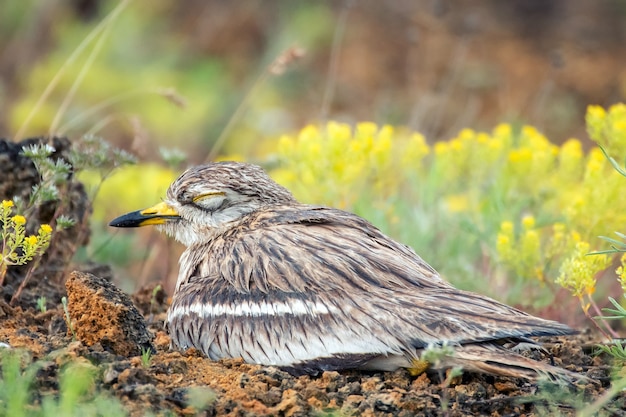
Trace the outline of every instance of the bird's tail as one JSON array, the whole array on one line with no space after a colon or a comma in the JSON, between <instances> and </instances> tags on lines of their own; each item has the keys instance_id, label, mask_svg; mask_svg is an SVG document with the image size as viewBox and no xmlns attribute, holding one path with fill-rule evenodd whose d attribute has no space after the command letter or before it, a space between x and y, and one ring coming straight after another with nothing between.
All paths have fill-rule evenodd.
<instances>
[{"instance_id":1,"label":"bird's tail","mask_svg":"<svg viewBox=\"0 0 626 417\"><path fill-rule=\"evenodd\" d=\"M468 344L470 345L455 346L452 353L440 359L438 366L443 368L460 367L464 370L472 372L484 373L536 381L543 378L547 378L555 382L563 382L571 384L586 382L591 382L589 378L562 368L554 366L525 357L495 344Z\"/></svg>"}]
</instances>

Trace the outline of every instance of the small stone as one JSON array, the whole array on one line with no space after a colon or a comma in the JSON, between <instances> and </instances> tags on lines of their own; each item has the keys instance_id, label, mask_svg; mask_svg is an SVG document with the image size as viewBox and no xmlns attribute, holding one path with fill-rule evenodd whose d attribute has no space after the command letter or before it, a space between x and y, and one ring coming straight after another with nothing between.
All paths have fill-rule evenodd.
<instances>
[{"instance_id":1,"label":"small stone","mask_svg":"<svg viewBox=\"0 0 626 417\"><path fill-rule=\"evenodd\" d=\"M361 387L359 382L350 382L338 389L338 393L344 395L349 395L347 396L361 394Z\"/></svg>"},{"instance_id":2,"label":"small stone","mask_svg":"<svg viewBox=\"0 0 626 417\"><path fill-rule=\"evenodd\" d=\"M179 359L181 360L173 360L169 362L167 369L167 373L170 374L183 374L187 372L188 371L188 367L187 362L183 361L185 360Z\"/></svg>"},{"instance_id":3,"label":"small stone","mask_svg":"<svg viewBox=\"0 0 626 417\"><path fill-rule=\"evenodd\" d=\"M160 330L156 332L154 343L157 348L163 350L168 350L169 347L171 343L171 340L169 336L165 331Z\"/></svg>"},{"instance_id":4,"label":"small stone","mask_svg":"<svg viewBox=\"0 0 626 417\"><path fill-rule=\"evenodd\" d=\"M508 381L504 382L496 382L493 384L495 389L499 392L503 393L507 393L513 391L518 390L518 389L517 385L512 382Z\"/></svg>"},{"instance_id":5,"label":"small stone","mask_svg":"<svg viewBox=\"0 0 626 417\"><path fill-rule=\"evenodd\" d=\"M130 385L138 385L151 384L156 383L156 380L142 368L127 368L121 372L118 376L118 383L125 386Z\"/></svg>"},{"instance_id":6,"label":"small stone","mask_svg":"<svg viewBox=\"0 0 626 417\"><path fill-rule=\"evenodd\" d=\"M239 382L239 387L241 388L245 388L248 384L250 381L250 377L248 374L244 373L240 375Z\"/></svg>"},{"instance_id":7,"label":"small stone","mask_svg":"<svg viewBox=\"0 0 626 417\"><path fill-rule=\"evenodd\" d=\"M387 393L384 393L373 395L372 398L374 401L374 409L378 411L387 412L392 413L397 411L401 395L396 392L391 392Z\"/></svg>"},{"instance_id":8,"label":"small stone","mask_svg":"<svg viewBox=\"0 0 626 417\"><path fill-rule=\"evenodd\" d=\"M346 407L354 408L356 409L365 399L366 398L362 395L349 395L346 399L344 403L345 408Z\"/></svg>"},{"instance_id":9,"label":"small stone","mask_svg":"<svg viewBox=\"0 0 626 417\"><path fill-rule=\"evenodd\" d=\"M119 376L119 372L111 366L109 366L104 370L102 378L104 384L112 384L116 382L117 382Z\"/></svg>"},{"instance_id":10,"label":"small stone","mask_svg":"<svg viewBox=\"0 0 626 417\"><path fill-rule=\"evenodd\" d=\"M78 339L88 346L100 343L107 350L126 357L141 355L142 350L149 349L154 352L155 350L151 342L153 335L148 331L144 318L133 305L129 297L109 281L83 272L73 271L66 283L66 288L68 296L68 307L74 333Z\"/></svg>"},{"instance_id":11,"label":"small stone","mask_svg":"<svg viewBox=\"0 0 626 417\"><path fill-rule=\"evenodd\" d=\"M272 409L279 414L288 417L304 416L308 414L308 404L305 403L297 391L290 389L283 391L281 401Z\"/></svg>"}]
</instances>

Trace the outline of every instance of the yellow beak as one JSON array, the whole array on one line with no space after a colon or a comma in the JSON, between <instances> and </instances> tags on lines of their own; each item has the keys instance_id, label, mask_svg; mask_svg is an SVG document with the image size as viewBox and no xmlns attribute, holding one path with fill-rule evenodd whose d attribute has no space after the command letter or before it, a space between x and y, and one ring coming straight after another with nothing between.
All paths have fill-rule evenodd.
<instances>
[{"instance_id":1,"label":"yellow beak","mask_svg":"<svg viewBox=\"0 0 626 417\"><path fill-rule=\"evenodd\" d=\"M162 224L168 221L180 218L178 212L164 202L162 202L154 206L143 210L131 212L121 216L111 221L108 225L115 227L137 227Z\"/></svg>"}]
</instances>

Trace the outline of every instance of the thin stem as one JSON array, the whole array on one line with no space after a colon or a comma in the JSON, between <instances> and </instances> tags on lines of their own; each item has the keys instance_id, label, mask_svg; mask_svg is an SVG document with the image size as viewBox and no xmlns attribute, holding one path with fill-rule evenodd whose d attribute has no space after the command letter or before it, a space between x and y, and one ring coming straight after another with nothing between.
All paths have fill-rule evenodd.
<instances>
[{"instance_id":1,"label":"thin stem","mask_svg":"<svg viewBox=\"0 0 626 417\"><path fill-rule=\"evenodd\" d=\"M42 255L39 255L31 264L26 275L20 284L17 290L11 299L9 305L14 306L14 303L17 301L26 285L34 273L35 269L37 269L41 261Z\"/></svg>"},{"instance_id":2,"label":"thin stem","mask_svg":"<svg viewBox=\"0 0 626 417\"><path fill-rule=\"evenodd\" d=\"M59 82L61 78L67 69L76 59L93 39L112 21L117 17L132 0L122 0L82 41L57 72L37 101L20 127L14 138L16 142L21 140L30 122L34 116L39 110L45 101L50 95Z\"/></svg>"},{"instance_id":3,"label":"thin stem","mask_svg":"<svg viewBox=\"0 0 626 417\"><path fill-rule=\"evenodd\" d=\"M85 119L99 112L104 109L129 99L146 94L154 94L162 96L164 95L164 90L160 88L153 88L149 89L139 89L130 91L108 98L85 110L61 126L58 130L58 135L64 135L66 131Z\"/></svg>"},{"instance_id":4,"label":"thin stem","mask_svg":"<svg viewBox=\"0 0 626 417\"><path fill-rule=\"evenodd\" d=\"M335 90L337 76L337 72L342 42L345 31L348 14L353 2L351 0L346 2L339 16L334 33L332 42L330 59L328 67L327 78L320 110L320 122L324 122L328 119L329 110Z\"/></svg>"},{"instance_id":5,"label":"thin stem","mask_svg":"<svg viewBox=\"0 0 626 417\"><path fill-rule=\"evenodd\" d=\"M4 259L0 260L0 287L3 285L6 273L7 273L8 266Z\"/></svg>"},{"instance_id":6,"label":"thin stem","mask_svg":"<svg viewBox=\"0 0 626 417\"><path fill-rule=\"evenodd\" d=\"M292 46L282 51L264 70L252 85L234 112L218 138L213 145L204 161L208 162L214 160L233 127L243 114L244 110L246 110L251 99L262 84L272 75L281 75L289 64L300 57L305 52L297 47Z\"/></svg>"},{"instance_id":7,"label":"thin stem","mask_svg":"<svg viewBox=\"0 0 626 417\"><path fill-rule=\"evenodd\" d=\"M588 295L588 297L590 304L593 308L598 318L601 320L605 327L614 339L620 337L618 333L612 329L612 328L608 323L602 316L602 312L601 311L591 296Z\"/></svg>"},{"instance_id":8,"label":"thin stem","mask_svg":"<svg viewBox=\"0 0 626 417\"><path fill-rule=\"evenodd\" d=\"M255 81L240 103L237 107L225 126L220 135L211 148L205 160L207 162L214 160L232 129L236 122L240 120L243 113L247 108L250 101L259 87L268 79L271 74L268 66Z\"/></svg>"},{"instance_id":9,"label":"thin stem","mask_svg":"<svg viewBox=\"0 0 626 417\"><path fill-rule=\"evenodd\" d=\"M121 114L110 114L100 120L91 127L86 133L86 135L92 135L104 128L111 123L117 120L118 119L122 119L123 115Z\"/></svg>"},{"instance_id":10,"label":"thin stem","mask_svg":"<svg viewBox=\"0 0 626 417\"><path fill-rule=\"evenodd\" d=\"M589 314L588 309L589 308L584 305L584 301L582 297L578 297L581 304L581 307L585 315L593 324L604 336L607 340L611 340L612 338L606 331L599 326L596 320Z\"/></svg>"},{"instance_id":11,"label":"thin stem","mask_svg":"<svg viewBox=\"0 0 626 417\"><path fill-rule=\"evenodd\" d=\"M49 135L52 136L55 132L60 120L65 113L77 90L101 50L105 40L106 40L111 29L112 25L108 24L104 29L94 47L91 51L80 71L58 109L49 130Z\"/></svg>"}]
</instances>

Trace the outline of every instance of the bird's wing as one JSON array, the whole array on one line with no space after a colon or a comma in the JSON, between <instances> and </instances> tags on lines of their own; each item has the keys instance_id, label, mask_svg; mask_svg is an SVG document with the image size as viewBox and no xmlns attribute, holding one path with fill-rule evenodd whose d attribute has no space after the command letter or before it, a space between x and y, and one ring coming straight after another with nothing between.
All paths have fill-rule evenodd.
<instances>
[{"instance_id":1,"label":"bird's wing","mask_svg":"<svg viewBox=\"0 0 626 417\"><path fill-rule=\"evenodd\" d=\"M304 291L311 288L322 290L353 289L358 292L386 288L392 290L450 287L433 268L421 259L412 249L389 238L367 221L353 214L334 209L304 206L301 208L288 208L259 214L236 233L222 240L222 246L210 249L222 251L213 258L221 260L220 273L238 289L247 290L248 285L257 284L263 291L266 285L284 291Z\"/></svg>"},{"instance_id":2,"label":"bird's wing","mask_svg":"<svg viewBox=\"0 0 626 417\"><path fill-rule=\"evenodd\" d=\"M339 210L310 208L274 213L266 219L260 218L212 246L206 263L200 265L195 276L179 288L170 311L170 322L187 314L196 314L206 320L196 320L197 325L212 328L179 328L179 341L201 341L198 347L211 357L242 356L250 362L288 366L305 362L323 369L338 358L354 361L355 365L376 355L408 354L431 343L451 342L461 344L519 336L569 333L570 329L564 325L534 317L486 297L458 290L443 281L435 271L408 248L390 239L364 220ZM204 338L193 334L213 335Z\"/></svg>"}]
</instances>

